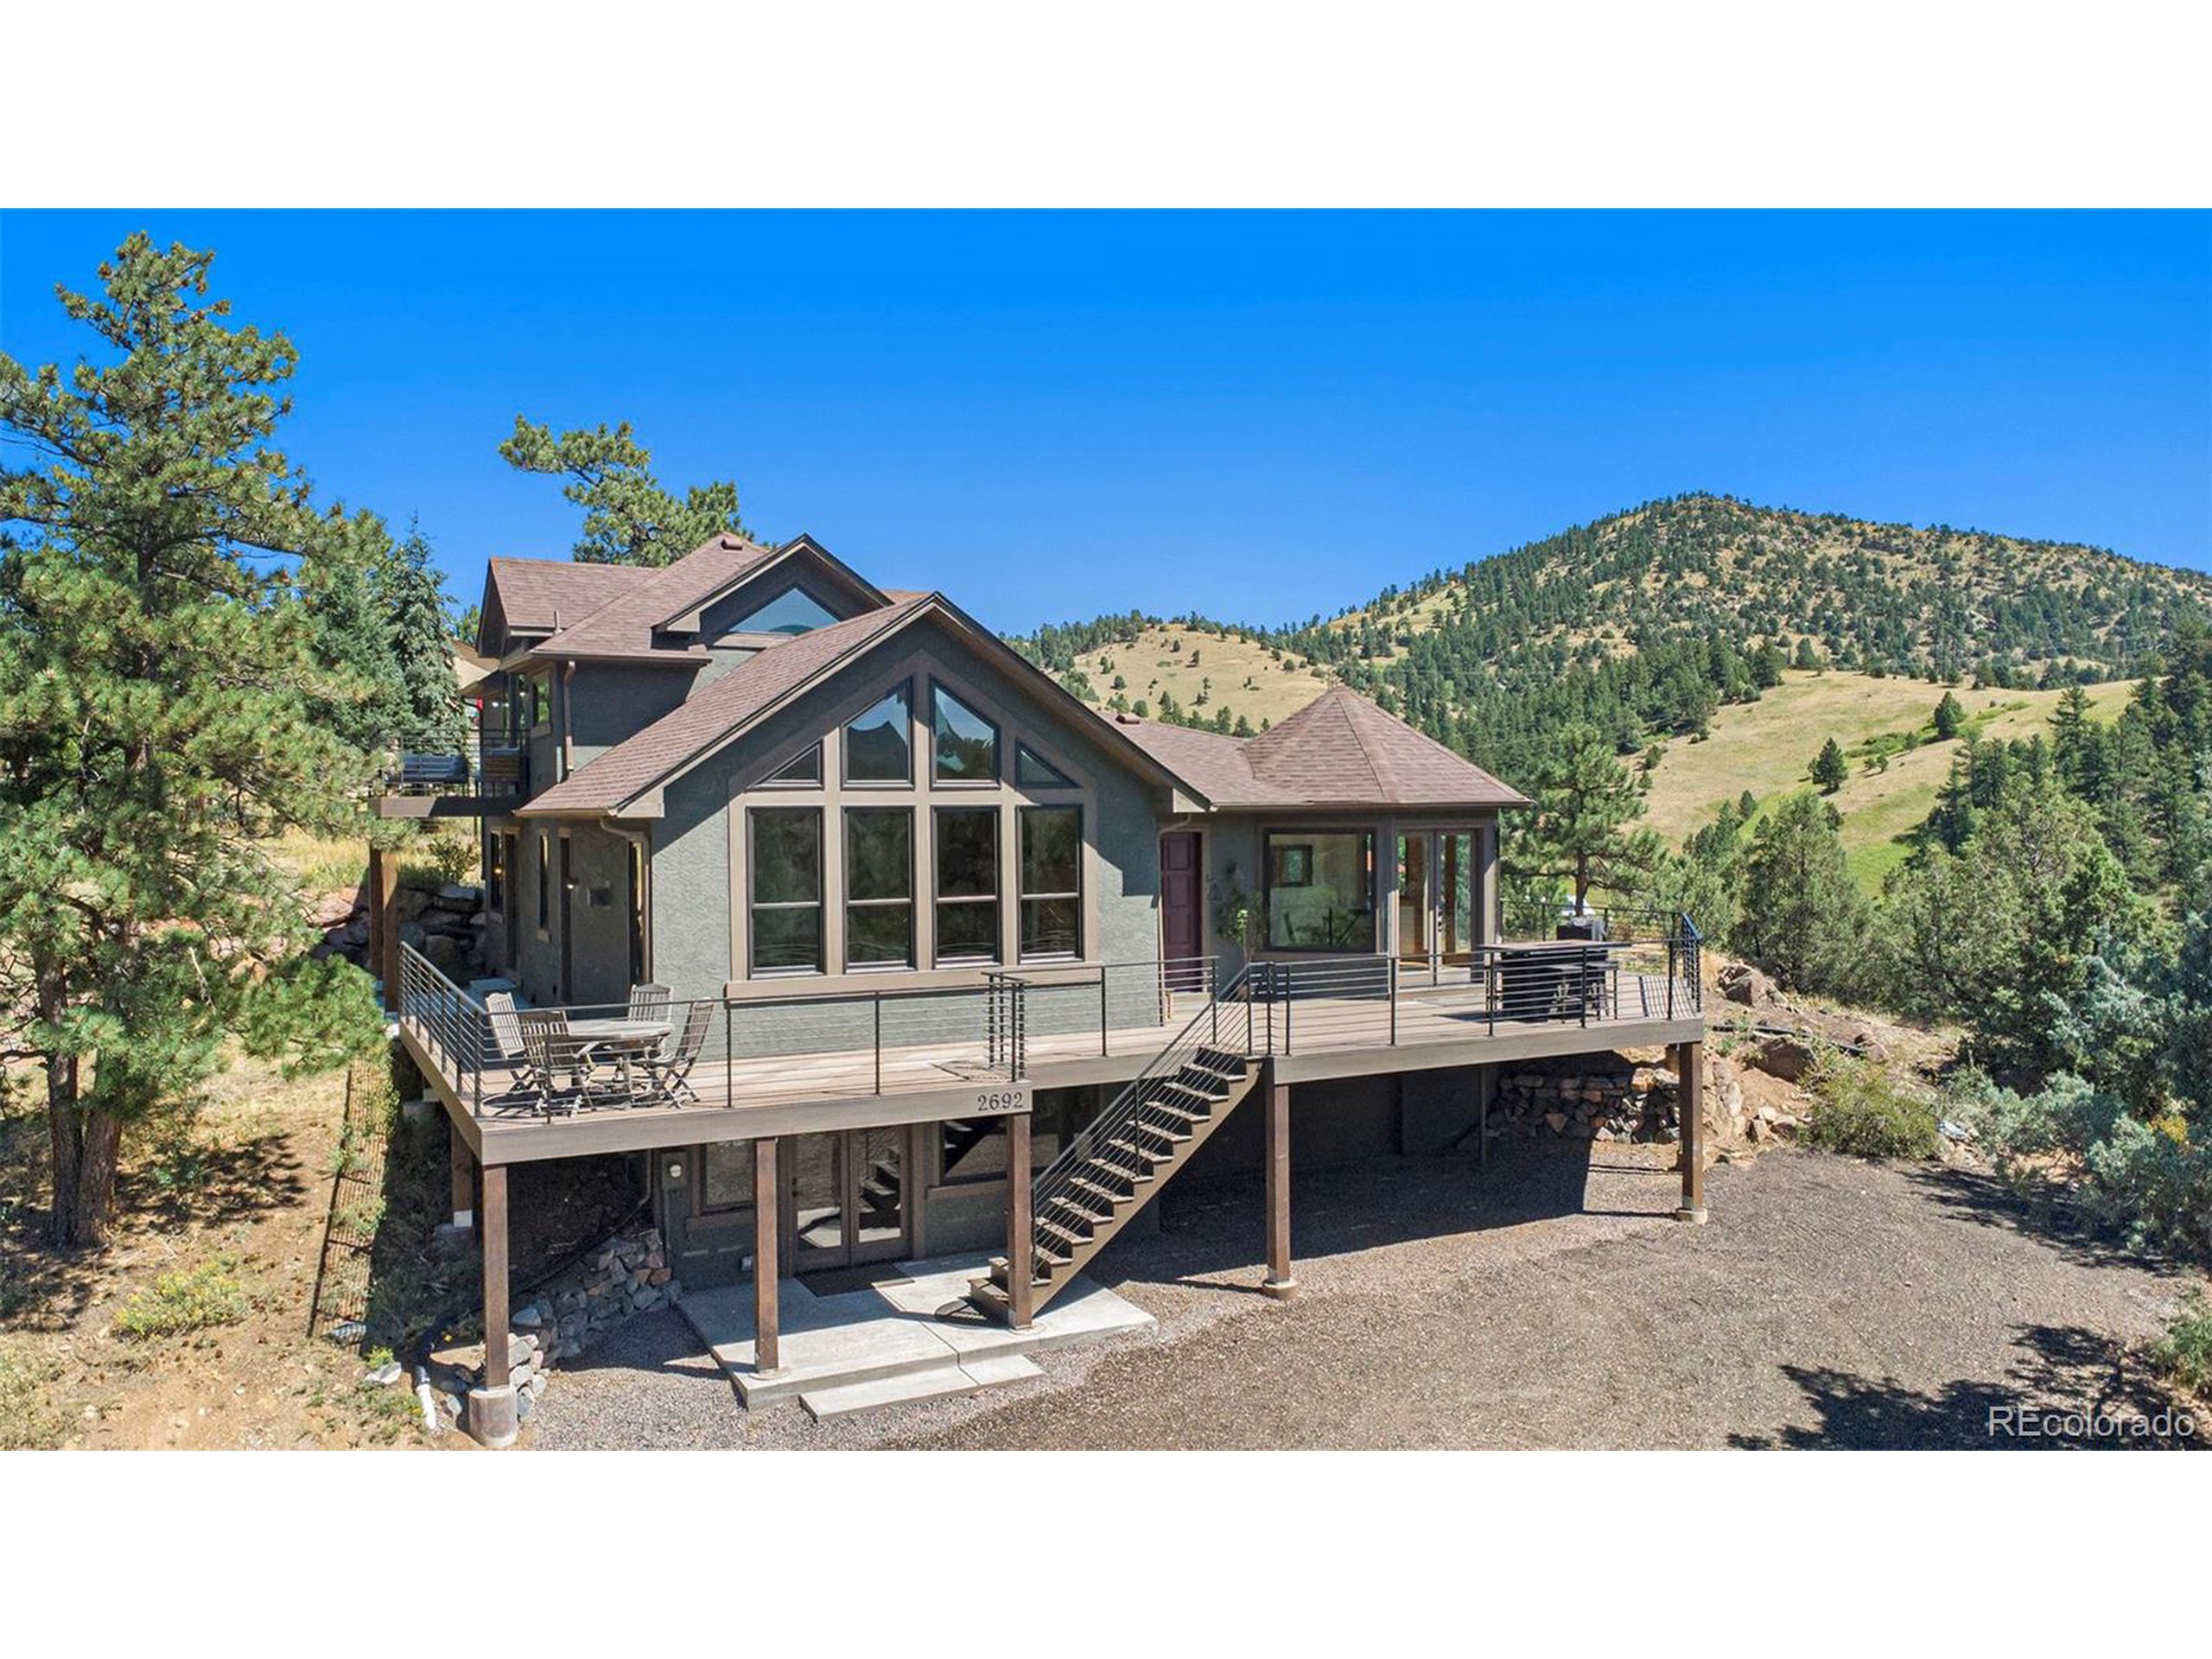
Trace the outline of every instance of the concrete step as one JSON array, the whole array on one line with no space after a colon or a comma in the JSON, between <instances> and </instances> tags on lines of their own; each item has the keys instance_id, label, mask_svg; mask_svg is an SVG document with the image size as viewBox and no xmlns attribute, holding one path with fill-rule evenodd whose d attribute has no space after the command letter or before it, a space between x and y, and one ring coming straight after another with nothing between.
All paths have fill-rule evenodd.
<instances>
[{"instance_id":1,"label":"concrete step","mask_svg":"<svg viewBox=\"0 0 2212 1659\"><path fill-rule=\"evenodd\" d=\"M970 1395L986 1388L1041 1375L1040 1368L1021 1354L1010 1353L976 1356L959 1364L938 1367L927 1370L805 1390L799 1395L800 1404L816 1421L830 1421L861 1412L926 1400Z\"/></svg>"}]
</instances>

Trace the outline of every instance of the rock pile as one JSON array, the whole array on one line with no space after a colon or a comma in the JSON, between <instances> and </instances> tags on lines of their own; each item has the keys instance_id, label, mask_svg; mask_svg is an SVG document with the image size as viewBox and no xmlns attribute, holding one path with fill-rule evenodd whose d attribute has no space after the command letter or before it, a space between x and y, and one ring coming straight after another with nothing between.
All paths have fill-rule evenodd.
<instances>
[{"instance_id":1,"label":"rock pile","mask_svg":"<svg viewBox=\"0 0 2212 1659\"><path fill-rule=\"evenodd\" d=\"M1604 1141L1674 1141L1677 1139L1675 1078L1656 1067L1633 1065L1618 1056L1578 1057L1571 1071L1534 1067L1500 1075L1491 1111L1492 1131L1523 1136Z\"/></svg>"},{"instance_id":2,"label":"rock pile","mask_svg":"<svg viewBox=\"0 0 2212 1659\"><path fill-rule=\"evenodd\" d=\"M664 1246L657 1228L613 1239L596 1249L572 1272L538 1289L511 1314L508 1355L518 1421L526 1421L546 1388L550 1367L581 1353L631 1316L673 1304L681 1298L681 1287L667 1264ZM482 1383L483 1348L479 1344L428 1370L436 1407L446 1427L465 1421L466 1395Z\"/></svg>"},{"instance_id":3,"label":"rock pile","mask_svg":"<svg viewBox=\"0 0 2212 1659\"><path fill-rule=\"evenodd\" d=\"M432 965L460 982L482 973L485 920L480 887L465 884L448 884L433 888L403 884L395 898L401 940L420 951ZM310 903L311 919L323 930L323 938L309 953L315 957L337 956L366 969L370 931L366 890L339 888L322 893Z\"/></svg>"}]
</instances>

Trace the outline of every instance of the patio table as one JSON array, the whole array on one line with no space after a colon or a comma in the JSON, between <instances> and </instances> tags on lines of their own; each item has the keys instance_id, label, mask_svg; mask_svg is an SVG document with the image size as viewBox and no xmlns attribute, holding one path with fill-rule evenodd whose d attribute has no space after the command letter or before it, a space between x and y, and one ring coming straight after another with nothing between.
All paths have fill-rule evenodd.
<instances>
[{"instance_id":1,"label":"patio table","mask_svg":"<svg viewBox=\"0 0 2212 1659\"><path fill-rule=\"evenodd\" d=\"M637 1099L633 1074L635 1058L660 1048L674 1029L670 1022L635 1020L617 1016L604 1018L572 1020L568 1023L569 1034L585 1041L584 1054L607 1050L620 1068L626 1096L633 1103Z\"/></svg>"}]
</instances>

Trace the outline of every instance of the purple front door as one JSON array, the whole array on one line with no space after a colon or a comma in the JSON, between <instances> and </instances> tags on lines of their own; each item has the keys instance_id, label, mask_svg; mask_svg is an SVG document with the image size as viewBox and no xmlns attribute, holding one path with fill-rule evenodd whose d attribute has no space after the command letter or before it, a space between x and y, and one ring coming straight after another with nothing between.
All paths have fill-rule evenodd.
<instances>
[{"instance_id":1,"label":"purple front door","mask_svg":"<svg viewBox=\"0 0 2212 1659\"><path fill-rule=\"evenodd\" d=\"M1199 836L1196 831L1173 831L1160 836L1163 957L1167 965L1167 982L1172 990L1198 990L1205 985L1205 968L1198 960L1203 953L1200 906Z\"/></svg>"}]
</instances>

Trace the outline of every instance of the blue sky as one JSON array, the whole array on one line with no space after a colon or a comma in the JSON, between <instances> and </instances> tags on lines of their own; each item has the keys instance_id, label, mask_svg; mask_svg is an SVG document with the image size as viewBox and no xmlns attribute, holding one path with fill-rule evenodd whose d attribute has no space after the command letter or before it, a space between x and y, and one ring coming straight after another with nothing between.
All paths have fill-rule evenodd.
<instances>
[{"instance_id":1,"label":"blue sky","mask_svg":"<svg viewBox=\"0 0 2212 1659\"><path fill-rule=\"evenodd\" d=\"M518 412L565 426L631 419L670 484L734 477L752 528L772 540L804 530L887 587L935 588L1006 630L1135 607L1265 622L1294 620L1656 496L1711 488L1772 504L2088 541L2158 562L2212 566L2212 215L1893 213L801 214L241 213L152 212L0 214L0 349L39 362L81 350L50 297L56 279L90 286L96 263L134 227L219 251L214 279L243 318L289 333L303 355L284 445L327 494L423 524L458 592L474 598L488 555L564 556L576 518L551 480L515 474L495 454Z\"/></svg>"}]
</instances>

